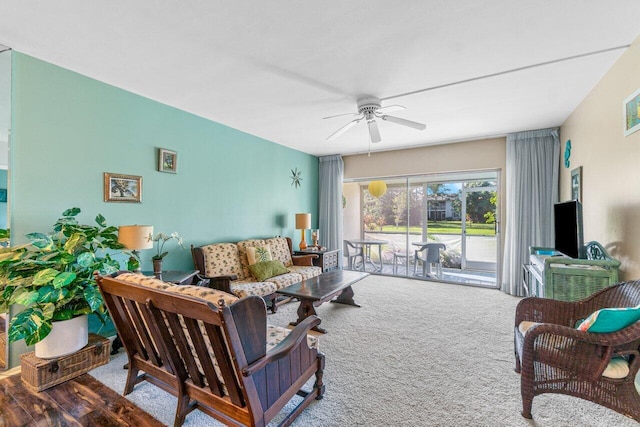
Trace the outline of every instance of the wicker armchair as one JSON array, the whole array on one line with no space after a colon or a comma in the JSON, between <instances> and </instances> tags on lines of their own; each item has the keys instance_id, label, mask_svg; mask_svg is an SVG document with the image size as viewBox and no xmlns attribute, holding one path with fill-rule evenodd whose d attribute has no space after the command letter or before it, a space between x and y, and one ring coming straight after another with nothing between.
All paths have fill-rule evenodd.
<instances>
[{"instance_id":1,"label":"wicker armchair","mask_svg":"<svg viewBox=\"0 0 640 427\"><path fill-rule=\"evenodd\" d=\"M571 302L532 297L523 299L517 306L515 318L515 346L516 372L521 373L522 415L526 418L532 418L531 411L534 396L545 393L559 393L578 397L605 406L640 422L640 397L633 383L640 367L640 321L612 333L590 333L575 329L576 323L600 308L633 307L640 304L640 281L631 281L607 287L583 300ZM629 373L624 378L612 379L602 375L613 356L624 356L629 362ZM518 329L522 321L537 322L524 334Z\"/></svg>"}]
</instances>

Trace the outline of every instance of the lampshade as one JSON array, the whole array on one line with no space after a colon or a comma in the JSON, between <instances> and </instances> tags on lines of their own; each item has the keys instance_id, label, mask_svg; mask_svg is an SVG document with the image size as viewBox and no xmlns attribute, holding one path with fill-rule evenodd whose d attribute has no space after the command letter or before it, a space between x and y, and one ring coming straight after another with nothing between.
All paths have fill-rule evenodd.
<instances>
[{"instance_id":1,"label":"lampshade","mask_svg":"<svg viewBox=\"0 0 640 427\"><path fill-rule=\"evenodd\" d=\"M311 214L309 213L297 213L296 216L296 229L310 229L311 227Z\"/></svg>"},{"instance_id":2,"label":"lampshade","mask_svg":"<svg viewBox=\"0 0 640 427\"><path fill-rule=\"evenodd\" d=\"M371 181L368 186L368 190L369 192L372 196L377 198L385 194L387 190L387 186L385 182L383 181Z\"/></svg>"},{"instance_id":3,"label":"lampshade","mask_svg":"<svg viewBox=\"0 0 640 427\"><path fill-rule=\"evenodd\" d=\"M153 243L152 239L153 233L153 226L147 225L127 225L123 226L119 226L118 233L118 241L125 246L126 249L133 250L149 249L153 247Z\"/></svg>"}]
</instances>

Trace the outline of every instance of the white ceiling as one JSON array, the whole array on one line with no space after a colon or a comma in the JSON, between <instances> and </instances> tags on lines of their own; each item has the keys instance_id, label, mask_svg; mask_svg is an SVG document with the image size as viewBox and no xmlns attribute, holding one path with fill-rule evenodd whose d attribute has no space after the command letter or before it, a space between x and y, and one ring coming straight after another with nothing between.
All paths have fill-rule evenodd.
<instances>
[{"instance_id":1,"label":"white ceiling","mask_svg":"<svg viewBox=\"0 0 640 427\"><path fill-rule=\"evenodd\" d=\"M509 132L560 126L609 68L639 34L640 0L457 0L356 1L214 0L113 0L106 2L71 0L60 2L0 0L0 42L18 51L158 101L252 134L314 155L359 153L369 150L369 140L364 121L330 143L324 139L351 119L346 117L323 120L325 116L356 111L356 100L364 94L383 98L383 105L402 104L408 109L390 114L428 124L424 132L385 122L379 124L383 141L371 146L371 151L385 150L502 135Z\"/></svg>"}]
</instances>

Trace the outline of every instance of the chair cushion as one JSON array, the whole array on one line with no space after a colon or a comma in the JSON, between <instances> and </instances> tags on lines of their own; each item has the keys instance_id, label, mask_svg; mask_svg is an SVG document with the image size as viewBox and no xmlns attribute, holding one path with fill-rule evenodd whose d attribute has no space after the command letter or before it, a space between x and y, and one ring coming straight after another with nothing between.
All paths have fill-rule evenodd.
<instances>
[{"instance_id":1,"label":"chair cushion","mask_svg":"<svg viewBox=\"0 0 640 427\"><path fill-rule=\"evenodd\" d=\"M625 358L621 357L613 357L603 372L602 376L613 379L620 379L624 378L628 375L630 371L628 362Z\"/></svg>"},{"instance_id":2,"label":"chair cushion","mask_svg":"<svg viewBox=\"0 0 640 427\"><path fill-rule=\"evenodd\" d=\"M146 276L141 274L135 273L122 273L117 276L116 279L124 281L131 283L141 285L150 288L161 290L165 290L175 285L165 282L156 278L152 276Z\"/></svg>"},{"instance_id":3,"label":"chair cushion","mask_svg":"<svg viewBox=\"0 0 640 427\"><path fill-rule=\"evenodd\" d=\"M264 245L266 246L248 247L246 248L247 252L247 256L249 267L259 262L271 261L273 259L269 245Z\"/></svg>"},{"instance_id":4,"label":"chair cushion","mask_svg":"<svg viewBox=\"0 0 640 427\"><path fill-rule=\"evenodd\" d=\"M167 289L169 292L191 296L213 303L217 308L219 305L219 301L223 300L226 305L230 305L237 301L238 297L223 291L200 286L186 285L177 285Z\"/></svg>"},{"instance_id":5,"label":"chair cushion","mask_svg":"<svg viewBox=\"0 0 640 427\"><path fill-rule=\"evenodd\" d=\"M518 328L521 334L524 335L525 335L532 326L537 325L540 323L529 321L523 321L519 324Z\"/></svg>"},{"instance_id":6,"label":"chair cushion","mask_svg":"<svg viewBox=\"0 0 640 427\"><path fill-rule=\"evenodd\" d=\"M267 261L257 262L254 264L249 266L249 270L254 277L260 281L264 281L269 278L282 274L284 274L288 272L287 268L283 265L281 261L275 260L271 260Z\"/></svg>"},{"instance_id":7,"label":"chair cushion","mask_svg":"<svg viewBox=\"0 0 640 427\"><path fill-rule=\"evenodd\" d=\"M586 318L576 329L594 333L605 333L614 332L631 325L640 319L640 306L635 307L617 308L604 308L596 311Z\"/></svg>"},{"instance_id":8,"label":"chair cushion","mask_svg":"<svg viewBox=\"0 0 640 427\"><path fill-rule=\"evenodd\" d=\"M266 348L268 352L271 349L281 342L292 330L285 328L271 325L267 325L267 343ZM319 350L319 341L317 337L307 334L307 344L310 348Z\"/></svg>"},{"instance_id":9,"label":"chair cushion","mask_svg":"<svg viewBox=\"0 0 640 427\"><path fill-rule=\"evenodd\" d=\"M628 362L624 357L613 357L603 372L602 376L613 379L618 379L625 378L630 372ZM524 335L527 333L530 328L541 323L526 321L522 321L518 326L519 331Z\"/></svg>"}]
</instances>

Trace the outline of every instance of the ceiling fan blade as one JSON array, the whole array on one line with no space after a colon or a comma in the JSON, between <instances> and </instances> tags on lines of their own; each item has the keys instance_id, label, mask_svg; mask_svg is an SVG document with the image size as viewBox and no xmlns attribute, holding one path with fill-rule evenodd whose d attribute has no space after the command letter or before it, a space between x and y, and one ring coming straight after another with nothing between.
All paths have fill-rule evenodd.
<instances>
[{"instance_id":1,"label":"ceiling fan blade","mask_svg":"<svg viewBox=\"0 0 640 427\"><path fill-rule=\"evenodd\" d=\"M375 111L378 113L385 113L404 110L407 108L403 106L395 104L396 105L391 105L383 107L380 108Z\"/></svg>"},{"instance_id":2,"label":"ceiling fan blade","mask_svg":"<svg viewBox=\"0 0 640 427\"><path fill-rule=\"evenodd\" d=\"M361 117L353 120L348 123L340 128L328 137L326 139L327 141L331 141L335 139L348 130L363 119L365 117Z\"/></svg>"},{"instance_id":3,"label":"ceiling fan blade","mask_svg":"<svg viewBox=\"0 0 640 427\"><path fill-rule=\"evenodd\" d=\"M381 141L381 137L379 131L376 121L372 119L367 121L370 136L372 144L373 143L377 143Z\"/></svg>"},{"instance_id":4,"label":"ceiling fan blade","mask_svg":"<svg viewBox=\"0 0 640 427\"><path fill-rule=\"evenodd\" d=\"M424 130L427 126L424 124L408 120L392 116L384 115L383 115L379 117L383 120L410 127L419 130Z\"/></svg>"},{"instance_id":5,"label":"ceiling fan blade","mask_svg":"<svg viewBox=\"0 0 640 427\"><path fill-rule=\"evenodd\" d=\"M358 113L345 113L341 114L324 117L322 118L324 119L328 119L345 116L356 116L360 114Z\"/></svg>"}]
</instances>

